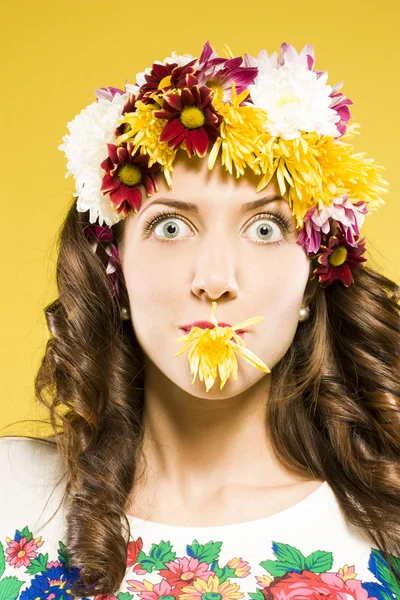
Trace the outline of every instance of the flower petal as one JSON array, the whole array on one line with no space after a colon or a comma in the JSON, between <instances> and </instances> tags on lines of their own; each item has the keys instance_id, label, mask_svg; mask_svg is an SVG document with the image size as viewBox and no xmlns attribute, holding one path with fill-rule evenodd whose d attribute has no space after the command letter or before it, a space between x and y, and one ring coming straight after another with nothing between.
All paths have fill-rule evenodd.
<instances>
[{"instance_id":1,"label":"flower petal","mask_svg":"<svg viewBox=\"0 0 400 600\"><path fill-rule=\"evenodd\" d=\"M271 372L269 368L250 350L239 345L234 342L230 342L232 346L234 351L255 367L262 371L267 373Z\"/></svg>"},{"instance_id":2,"label":"flower petal","mask_svg":"<svg viewBox=\"0 0 400 600\"><path fill-rule=\"evenodd\" d=\"M166 124L159 138L159 142L172 142L175 146L181 143L185 137L185 129L181 123L179 119L173 119Z\"/></svg>"},{"instance_id":3,"label":"flower petal","mask_svg":"<svg viewBox=\"0 0 400 600\"><path fill-rule=\"evenodd\" d=\"M256 317L253 317L230 327L235 331L239 330L237 329L242 329L246 327L251 325L256 324L264 320L264 317L260 316Z\"/></svg>"}]
</instances>

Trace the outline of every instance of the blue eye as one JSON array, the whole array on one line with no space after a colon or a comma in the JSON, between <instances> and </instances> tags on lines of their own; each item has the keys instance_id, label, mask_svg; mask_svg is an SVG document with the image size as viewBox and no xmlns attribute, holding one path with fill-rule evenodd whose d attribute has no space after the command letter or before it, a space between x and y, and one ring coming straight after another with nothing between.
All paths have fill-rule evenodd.
<instances>
[{"instance_id":1,"label":"blue eye","mask_svg":"<svg viewBox=\"0 0 400 600\"><path fill-rule=\"evenodd\" d=\"M256 230L265 239L253 240L257 243L272 245L280 245L285 240L281 239L269 241L274 236L274 229L277 229L270 224L273 222L275 226L282 228L288 235L292 230L292 222L283 214L279 212L276 214L265 213L257 215L251 222L249 226L256 222L261 220L266 222L257 225ZM162 233L170 237L161 237L157 234L156 238L160 241L180 242L185 238L180 238L172 237L176 235L178 226L173 220L176 219L188 225L188 223L180 214L162 211L155 215L155 217L147 221L144 225L143 229L148 234L154 229L158 223L167 222L162 228Z\"/></svg>"}]
</instances>

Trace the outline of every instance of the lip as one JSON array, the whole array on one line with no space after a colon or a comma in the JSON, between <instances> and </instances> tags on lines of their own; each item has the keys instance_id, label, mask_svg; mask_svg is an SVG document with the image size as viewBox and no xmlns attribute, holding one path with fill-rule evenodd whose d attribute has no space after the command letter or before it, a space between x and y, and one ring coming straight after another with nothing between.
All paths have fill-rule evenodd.
<instances>
[{"instance_id":1,"label":"lip","mask_svg":"<svg viewBox=\"0 0 400 600\"><path fill-rule=\"evenodd\" d=\"M185 333L189 333L191 329L195 326L196 326L203 329L209 328L213 328L214 326L213 322L207 321L197 321L180 327ZM238 329L240 330L236 330L236 333L242 337L243 337L244 333L247 333L247 330L243 329ZM223 322L218 322L218 325L222 327L231 327L231 325L227 323Z\"/></svg>"}]
</instances>

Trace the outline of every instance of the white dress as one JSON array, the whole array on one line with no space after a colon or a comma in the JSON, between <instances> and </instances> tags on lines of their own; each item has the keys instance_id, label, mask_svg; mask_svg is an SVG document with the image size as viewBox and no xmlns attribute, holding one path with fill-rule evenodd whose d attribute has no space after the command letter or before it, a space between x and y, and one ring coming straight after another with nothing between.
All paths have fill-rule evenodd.
<instances>
[{"instance_id":1,"label":"white dress","mask_svg":"<svg viewBox=\"0 0 400 600\"><path fill-rule=\"evenodd\" d=\"M242 598L257 600L317 600L324 597L328 600L365 600L370 597L380 600L400 600L400 588L389 572L381 553L370 543L365 535L346 520L328 483L324 482L306 498L291 507L271 516L251 521L228 525L206 527L166 525L144 520L128 515L131 529L125 577L116 596L120 600L238 600ZM65 479L55 443L20 437L2 437L0 441L0 600L55 600L72 600L67 581L74 575L68 567L68 554L65 548L65 514L62 502ZM400 571L400 559L396 561Z\"/></svg>"}]
</instances>

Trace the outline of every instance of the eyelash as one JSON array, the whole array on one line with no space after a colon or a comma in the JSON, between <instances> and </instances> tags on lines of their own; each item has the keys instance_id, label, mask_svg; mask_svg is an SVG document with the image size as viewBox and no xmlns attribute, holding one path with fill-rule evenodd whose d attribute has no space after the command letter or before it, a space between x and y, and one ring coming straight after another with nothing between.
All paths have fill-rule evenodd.
<instances>
[{"instance_id":1,"label":"eyelash","mask_svg":"<svg viewBox=\"0 0 400 600\"><path fill-rule=\"evenodd\" d=\"M279 211L277 211L275 215L270 213L262 213L253 218L249 225L266 217L281 225L287 234L291 233L292 227L291 221L287 217L286 215ZM175 212L160 211L152 218L145 222L143 228L146 234L150 233L158 223L167 218L178 218L189 224L181 215ZM256 241L255 243L259 244L277 246L282 245L283 239L275 242L270 242ZM159 241L166 242L179 242L183 240L183 238L179 239L167 239L159 238Z\"/></svg>"}]
</instances>

